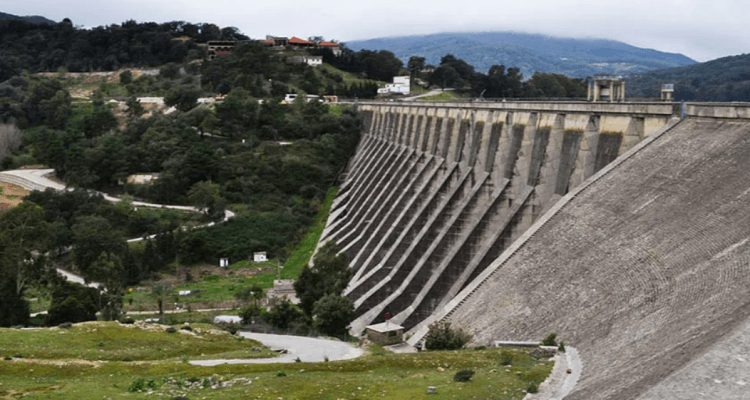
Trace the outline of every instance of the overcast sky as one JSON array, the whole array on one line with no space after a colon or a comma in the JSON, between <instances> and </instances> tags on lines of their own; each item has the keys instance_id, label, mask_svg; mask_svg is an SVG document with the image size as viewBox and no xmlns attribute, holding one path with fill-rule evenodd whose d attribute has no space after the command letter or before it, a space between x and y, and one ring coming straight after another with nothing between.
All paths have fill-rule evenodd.
<instances>
[{"instance_id":1,"label":"overcast sky","mask_svg":"<svg viewBox=\"0 0 750 400\"><path fill-rule=\"evenodd\" d=\"M318 36L343 41L440 32L515 31L569 37L584 37L614 39L636 46L683 54L700 61L750 52L750 33L747 20L750 15L750 0L522 0L389 0L362 1L296 0L103 0L2 0L0 11L17 15L41 15L56 21L68 17L76 24L88 28L102 25L117 24L129 19L144 22L188 21L193 23L208 22L224 27L233 26L252 38L262 38L266 35L309 37Z\"/></svg>"}]
</instances>

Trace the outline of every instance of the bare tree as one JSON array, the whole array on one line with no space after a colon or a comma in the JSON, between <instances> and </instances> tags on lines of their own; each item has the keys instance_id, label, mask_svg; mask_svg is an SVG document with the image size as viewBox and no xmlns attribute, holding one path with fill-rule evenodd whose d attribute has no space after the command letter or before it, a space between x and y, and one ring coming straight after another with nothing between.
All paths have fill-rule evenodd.
<instances>
[{"instance_id":1,"label":"bare tree","mask_svg":"<svg viewBox=\"0 0 750 400\"><path fill-rule=\"evenodd\" d=\"M4 159L10 155L12 151L17 149L21 143L21 130L14 124L0 124L0 161Z\"/></svg>"}]
</instances>

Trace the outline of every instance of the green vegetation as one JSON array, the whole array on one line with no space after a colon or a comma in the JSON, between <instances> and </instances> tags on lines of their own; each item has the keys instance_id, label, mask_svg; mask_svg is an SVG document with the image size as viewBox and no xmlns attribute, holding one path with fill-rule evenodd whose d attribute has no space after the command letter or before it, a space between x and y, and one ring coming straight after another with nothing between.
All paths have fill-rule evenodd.
<instances>
[{"instance_id":1,"label":"green vegetation","mask_svg":"<svg viewBox=\"0 0 750 400\"><path fill-rule=\"evenodd\" d=\"M128 396L143 397L146 391L154 391L149 397L160 396L215 399L276 398L322 399L351 398L371 399L380 398L424 398L428 386L435 386L437 390L436 398L484 399L489 398L522 399L531 384L538 385L547 377L552 367L552 361L532 358L527 350L505 349L518 361L511 367L498 367L499 350L433 352L414 354L391 354L377 348L371 354L350 361L293 364L293 368L280 368L275 364L222 365L214 367L193 366L182 361L193 357L172 357L170 361L149 361L125 362L117 360L106 362L93 361L83 362L71 359L30 360L26 357L0 361L0 374L3 378L0 395L15 397L34 395L39 398L96 398ZM453 380L456 373L463 370L474 371L470 381L460 383ZM160 340L184 340L193 336L179 333L173 334L161 333ZM257 346L246 340L240 341L224 334L236 346ZM112 343L104 339L102 348L113 353ZM99 349L99 342L92 341L86 345ZM80 329L90 329L93 325L83 324ZM76 352L75 347L67 353ZM62 337L66 334L54 333Z\"/></svg>"},{"instance_id":2,"label":"green vegetation","mask_svg":"<svg viewBox=\"0 0 750 400\"><path fill-rule=\"evenodd\" d=\"M169 334L165 326L155 324L125 325L115 322L87 322L74 325L70 328L49 328L31 331L23 331L14 329L0 328L0 348L4 355L22 354L25 359L51 360L120 361L127 357L135 361L176 360L184 355L191 359L220 358L255 358L272 357L274 353L266 349L260 352L252 351L263 346L252 340L238 338L218 329L212 325L196 324L191 326L192 335L178 328L177 334Z\"/></svg>"},{"instance_id":3,"label":"green vegetation","mask_svg":"<svg viewBox=\"0 0 750 400\"><path fill-rule=\"evenodd\" d=\"M427 335L425 338L425 348L428 350L455 350L463 348L463 346L471 340L472 336L460 328L452 328L450 322L435 322L429 326L429 330Z\"/></svg>"},{"instance_id":4,"label":"green vegetation","mask_svg":"<svg viewBox=\"0 0 750 400\"><path fill-rule=\"evenodd\" d=\"M438 102L445 102L453 100L461 100L461 95L454 91L445 91L438 94L433 95L429 96L421 97L418 99L419 101Z\"/></svg>"},{"instance_id":5,"label":"green vegetation","mask_svg":"<svg viewBox=\"0 0 750 400\"><path fill-rule=\"evenodd\" d=\"M724 102L739 101L746 102L750 101L750 70L747 66L750 62L750 53L735 56L725 57L698 64L652 71L642 74L631 76L626 83L629 97L644 97L659 98L662 84L674 84L674 91L673 95L675 101L707 101Z\"/></svg>"},{"instance_id":6,"label":"green vegetation","mask_svg":"<svg viewBox=\"0 0 750 400\"><path fill-rule=\"evenodd\" d=\"M331 206L338 192L338 188L330 188L313 222L304 237L299 243L285 263L281 273L282 279L296 279L302 270L310 261L327 222Z\"/></svg>"}]
</instances>

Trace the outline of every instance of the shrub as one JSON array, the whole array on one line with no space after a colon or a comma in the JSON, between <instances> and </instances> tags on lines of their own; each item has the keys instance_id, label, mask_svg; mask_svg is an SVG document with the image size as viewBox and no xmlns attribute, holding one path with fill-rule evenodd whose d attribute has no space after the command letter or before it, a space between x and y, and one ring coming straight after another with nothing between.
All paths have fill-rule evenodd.
<instances>
[{"instance_id":1,"label":"shrub","mask_svg":"<svg viewBox=\"0 0 750 400\"><path fill-rule=\"evenodd\" d=\"M279 371L277 374L278 377L285 377L287 376L285 372L283 371Z\"/></svg>"},{"instance_id":2,"label":"shrub","mask_svg":"<svg viewBox=\"0 0 750 400\"><path fill-rule=\"evenodd\" d=\"M165 332L166 331L168 333L173 333L177 332L177 329L173 327L169 326L171 327L166 328Z\"/></svg>"},{"instance_id":3,"label":"shrub","mask_svg":"<svg viewBox=\"0 0 750 400\"><path fill-rule=\"evenodd\" d=\"M132 393L134 392L138 392L144 390L146 386L146 383L144 378L137 378L136 380L132 382L130 386L128 387L127 391Z\"/></svg>"},{"instance_id":4,"label":"shrub","mask_svg":"<svg viewBox=\"0 0 750 400\"><path fill-rule=\"evenodd\" d=\"M124 362L131 362L135 360L131 357L125 357L121 360Z\"/></svg>"},{"instance_id":5,"label":"shrub","mask_svg":"<svg viewBox=\"0 0 750 400\"><path fill-rule=\"evenodd\" d=\"M459 328L453 329L450 322L437 322L430 325L428 333L425 342L425 348L428 350L456 350L461 348L470 341L472 336L470 334Z\"/></svg>"},{"instance_id":6,"label":"shrub","mask_svg":"<svg viewBox=\"0 0 750 400\"><path fill-rule=\"evenodd\" d=\"M180 327L181 330L191 331L192 332L193 330L191 326L187 325Z\"/></svg>"},{"instance_id":7,"label":"shrub","mask_svg":"<svg viewBox=\"0 0 750 400\"><path fill-rule=\"evenodd\" d=\"M564 342L561 341L558 346L558 351L561 352L565 352L565 346Z\"/></svg>"},{"instance_id":8,"label":"shrub","mask_svg":"<svg viewBox=\"0 0 750 400\"><path fill-rule=\"evenodd\" d=\"M131 317L125 317L120 320L120 323L125 324L134 324L135 322L135 320Z\"/></svg>"},{"instance_id":9,"label":"shrub","mask_svg":"<svg viewBox=\"0 0 750 400\"><path fill-rule=\"evenodd\" d=\"M6 356L5 355L4 360L9 361L7 360L12 360L12 357L10 356Z\"/></svg>"},{"instance_id":10,"label":"shrub","mask_svg":"<svg viewBox=\"0 0 750 400\"><path fill-rule=\"evenodd\" d=\"M502 352L501 355L501 360L500 364L504 366L511 365L513 360L513 355L507 352Z\"/></svg>"},{"instance_id":11,"label":"shrub","mask_svg":"<svg viewBox=\"0 0 750 400\"><path fill-rule=\"evenodd\" d=\"M538 391L538 386L537 384L533 382L529 382L528 386L526 388L526 392L529 393L537 393Z\"/></svg>"},{"instance_id":12,"label":"shrub","mask_svg":"<svg viewBox=\"0 0 750 400\"><path fill-rule=\"evenodd\" d=\"M263 316L264 309L253 305L241 309L239 315L242 319L243 324L251 324L257 318Z\"/></svg>"},{"instance_id":13,"label":"shrub","mask_svg":"<svg viewBox=\"0 0 750 400\"><path fill-rule=\"evenodd\" d=\"M467 382L471 380L471 377L476 373L472 370L466 369L465 369L458 371L454 376L454 381L459 382Z\"/></svg>"},{"instance_id":14,"label":"shrub","mask_svg":"<svg viewBox=\"0 0 750 400\"><path fill-rule=\"evenodd\" d=\"M551 333L540 343L544 346L557 346L557 344L556 340L557 334L555 333Z\"/></svg>"}]
</instances>

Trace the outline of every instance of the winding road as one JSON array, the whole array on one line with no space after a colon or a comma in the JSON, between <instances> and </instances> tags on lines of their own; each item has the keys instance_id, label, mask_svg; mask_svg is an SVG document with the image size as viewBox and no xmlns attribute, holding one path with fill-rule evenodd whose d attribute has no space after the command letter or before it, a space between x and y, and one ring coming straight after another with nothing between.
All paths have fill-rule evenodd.
<instances>
[{"instance_id":1,"label":"winding road","mask_svg":"<svg viewBox=\"0 0 750 400\"><path fill-rule=\"evenodd\" d=\"M73 189L51 179L47 177L54 174L54 169L28 169L26 170L12 170L0 172L0 182L12 184L19 186L32 191L36 190L43 191L49 188L59 191L72 191ZM132 205L138 207L165 208L184 211L201 212L199 208L188 206L166 205L137 201L133 201ZM101 283L95 282L85 283L84 279L78 275L72 273L61 269L56 270L68 280L92 287L98 288L102 286ZM89 192L102 195L104 199L110 202L118 202L123 200L97 191L89 190ZM229 210L225 210L223 222L235 217L235 213ZM128 240L128 242L135 242L154 238L156 234L143 237L135 238ZM215 221L207 224L199 226L198 228L214 226Z\"/></svg>"},{"instance_id":2,"label":"winding road","mask_svg":"<svg viewBox=\"0 0 750 400\"><path fill-rule=\"evenodd\" d=\"M270 363L294 363L298 357L301 362L321 362L327 360L332 361L352 359L360 356L364 353L362 349L354 347L349 343L325 339L306 337L246 332L238 332L243 337L258 341L272 350L286 350L287 353L275 358L249 359L207 360L199 360L189 361L190 364L204 366L213 366L221 364L246 364L253 363L257 364Z\"/></svg>"}]
</instances>

